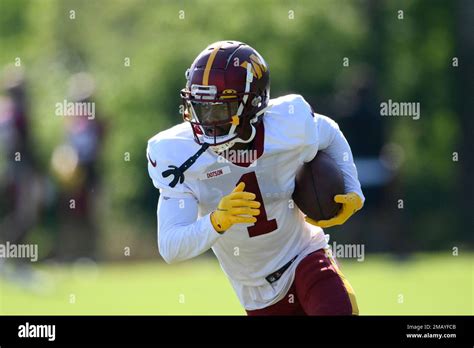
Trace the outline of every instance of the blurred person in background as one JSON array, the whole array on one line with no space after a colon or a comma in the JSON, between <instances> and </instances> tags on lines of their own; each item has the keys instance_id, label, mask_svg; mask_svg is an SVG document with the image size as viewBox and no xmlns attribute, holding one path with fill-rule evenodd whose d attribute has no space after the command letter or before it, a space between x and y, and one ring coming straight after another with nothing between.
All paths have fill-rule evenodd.
<instances>
[{"instance_id":1,"label":"blurred person in background","mask_svg":"<svg viewBox=\"0 0 474 348\"><path fill-rule=\"evenodd\" d=\"M0 97L0 194L0 243L12 245L25 244L28 234L37 222L42 203L42 189L41 178L32 148L31 131L31 125L29 115L27 91L24 72L21 67L6 66L3 73L3 91ZM15 264L15 275L31 274L24 258L10 258L10 262ZM4 259L0 257L0 272L3 268Z\"/></svg>"},{"instance_id":2,"label":"blurred person in background","mask_svg":"<svg viewBox=\"0 0 474 348\"><path fill-rule=\"evenodd\" d=\"M64 102L70 105L74 104L74 113L67 112L64 116L65 134L65 141L54 149L51 161L52 169L58 183L58 206L57 210L59 226L59 235L53 256L62 261L73 261L79 258L97 259L97 247L98 231L97 220L94 214L100 181L100 174L98 168L98 163L104 137L104 124L95 115L95 102L94 98L95 84L93 77L86 73L79 73L72 76L69 81L68 100ZM76 105L83 105L82 111L77 111ZM88 113L92 109L94 110L93 114Z\"/></svg>"}]
</instances>

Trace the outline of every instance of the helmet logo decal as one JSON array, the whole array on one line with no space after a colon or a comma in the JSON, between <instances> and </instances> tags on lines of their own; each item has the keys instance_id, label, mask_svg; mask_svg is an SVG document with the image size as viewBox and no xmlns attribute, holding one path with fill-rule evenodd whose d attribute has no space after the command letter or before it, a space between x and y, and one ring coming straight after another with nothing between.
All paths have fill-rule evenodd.
<instances>
[{"instance_id":1,"label":"helmet logo decal","mask_svg":"<svg viewBox=\"0 0 474 348\"><path fill-rule=\"evenodd\" d=\"M235 94L237 94L237 91L233 89L224 89L222 93L223 95L220 96L220 99L223 99L236 98ZM224 94L230 94L228 96Z\"/></svg>"},{"instance_id":2,"label":"helmet logo decal","mask_svg":"<svg viewBox=\"0 0 474 348\"><path fill-rule=\"evenodd\" d=\"M263 76L263 72L264 72L268 71L266 66L259 57L254 54L250 54L250 63L252 67L252 73L255 78L259 79ZM245 61L240 65L240 66L246 69L249 62Z\"/></svg>"}]
</instances>

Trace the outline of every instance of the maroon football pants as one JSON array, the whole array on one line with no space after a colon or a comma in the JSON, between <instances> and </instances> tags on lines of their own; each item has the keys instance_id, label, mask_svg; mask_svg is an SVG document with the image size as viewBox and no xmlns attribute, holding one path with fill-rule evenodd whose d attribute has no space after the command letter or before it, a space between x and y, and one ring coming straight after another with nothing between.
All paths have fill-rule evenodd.
<instances>
[{"instance_id":1,"label":"maroon football pants","mask_svg":"<svg viewBox=\"0 0 474 348\"><path fill-rule=\"evenodd\" d=\"M291 287L284 298L272 305L263 309L247 311L248 316L269 315L290 315L294 316L301 315L358 315L358 309L353 289L342 273L339 269L335 261L327 250L321 249L308 255L300 262L295 271L295 278Z\"/></svg>"}]
</instances>

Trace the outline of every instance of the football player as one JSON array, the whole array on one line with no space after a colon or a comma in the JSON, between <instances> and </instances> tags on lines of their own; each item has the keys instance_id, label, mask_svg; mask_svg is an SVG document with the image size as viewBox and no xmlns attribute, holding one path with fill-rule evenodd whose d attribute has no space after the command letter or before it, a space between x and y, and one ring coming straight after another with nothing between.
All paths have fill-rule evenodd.
<instances>
[{"instance_id":1,"label":"football player","mask_svg":"<svg viewBox=\"0 0 474 348\"><path fill-rule=\"evenodd\" d=\"M149 174L155 187L161 191L158 206L158 248L164 260L169 263L190 259L212 248L248 315L357 315L358 310L353 290L331 257L327 238L321 228L342 224L363 205L364 199L349 145L335 122L328 117L314 113L309 104L299 95L288 95L270 100L269 70L265 61L257 51L242 42L220 41L210 45L200 53L186 72L186 86L181 92L184 122L157 134L148 141L147 153ZM295 175L304 163L312 160L319 151L324 151L336 161L343 173L346 194L334 197L343 206L337 216L327 221L306 220L302 212L292 204L292 195L295 185Z\"/></svg>"}]
</instances>

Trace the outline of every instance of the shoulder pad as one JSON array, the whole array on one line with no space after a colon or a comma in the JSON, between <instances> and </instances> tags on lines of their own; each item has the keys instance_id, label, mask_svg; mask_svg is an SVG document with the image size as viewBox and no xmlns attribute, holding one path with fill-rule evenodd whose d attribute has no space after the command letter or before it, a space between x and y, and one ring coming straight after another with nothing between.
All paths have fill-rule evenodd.
<instances>
[{"instance_id":1,"label":"shoulder pad","mask_svg":"<svg viewBox=\"0 0 474 348\"><path fill-rule=\"evenodd\" d=\"M272 143L266 145L285 148L294 148L304 145L307 136L308 128L313 127L313 111L311 107L301 95L292 94L270 100L270 106L263 118L265 127L265 131Z\"/></svg>"},{"instance_id":2,"label":"shoulder pad","mask_svg":"<svg viewBox=\"0 0 474 348\"><path fill-rule=\"evenodd\" d=\"M174 187L169 186L173 179L173 176L164 177L162 173L172 168L181 166L187 159L195 154L201 147L194 140L193 134L189 124L183 123L159 133L150 139L148 143L146 154L148 162L148 172L155 186L160 189L171 189L181 191L186 190L187 182L191 179L196 178L203 169L203 161L197 160L184 174L186 179L182 184L179 183ZM201 157L207 156L204 153Z\"/></svg>"}]
</instances>

